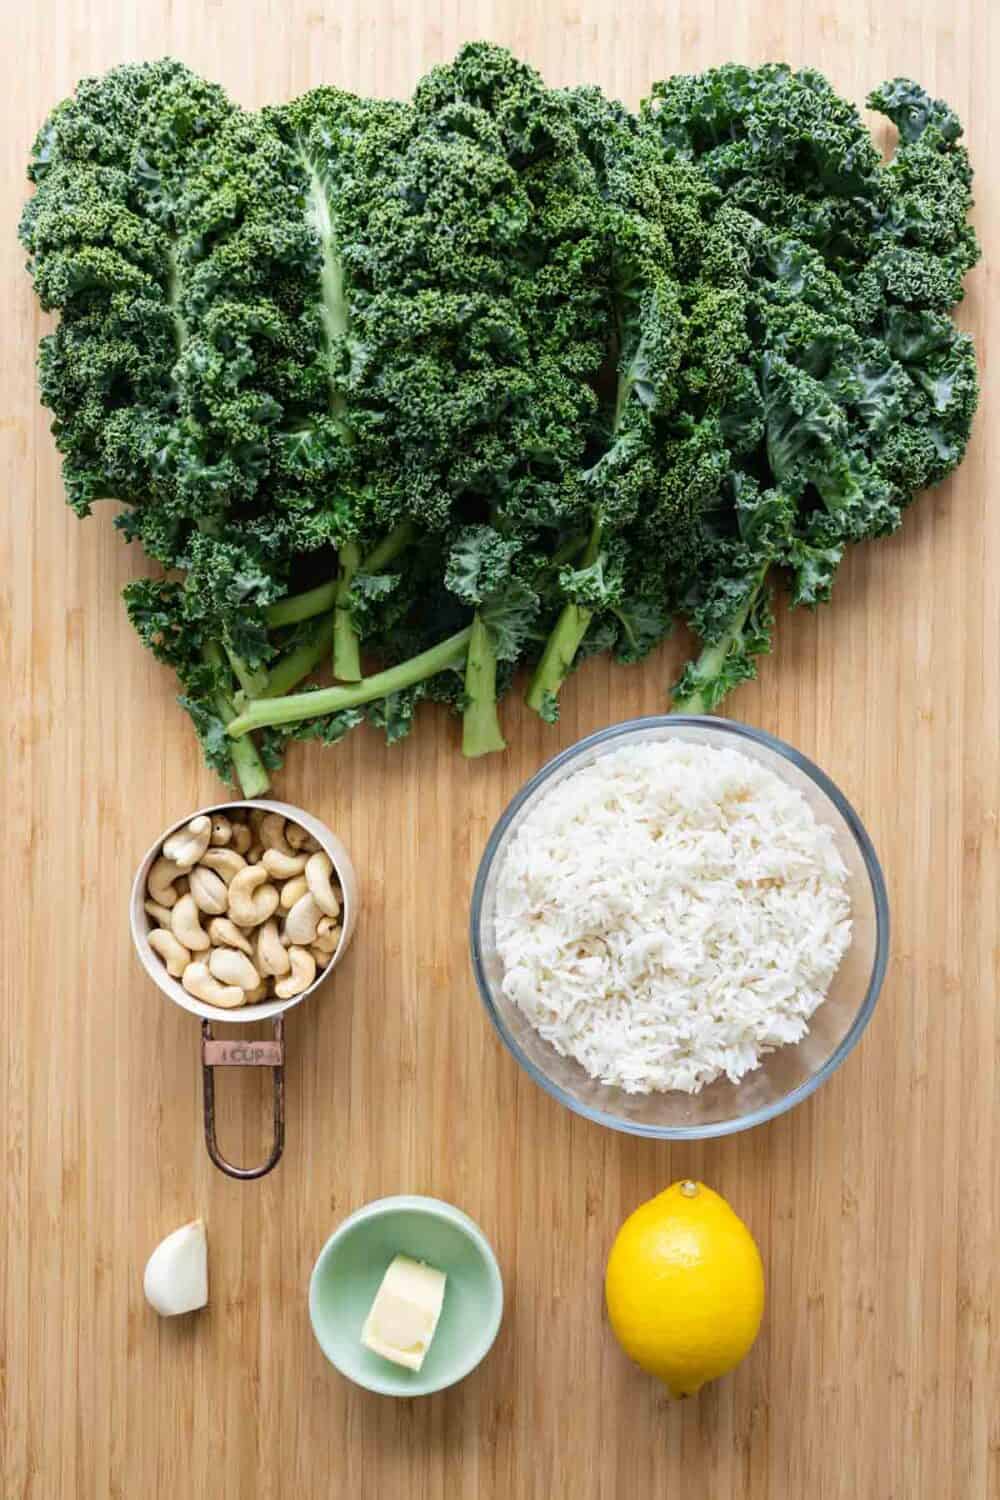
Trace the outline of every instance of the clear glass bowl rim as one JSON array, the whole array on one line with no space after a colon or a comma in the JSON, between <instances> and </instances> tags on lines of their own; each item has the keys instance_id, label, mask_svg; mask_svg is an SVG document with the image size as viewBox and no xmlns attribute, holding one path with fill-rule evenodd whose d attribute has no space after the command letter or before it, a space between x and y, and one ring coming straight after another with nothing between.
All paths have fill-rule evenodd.
<instances>
[{"instance_id":1,"label":"clear glass bowl rim","mask_svg":"<svg viewBox=\"0 0 1000 1500\"><path fill-rule=\"evenodd\" d=\"M472 965L480 996L492 1025L517 1062L545 1092L576 1113L593 1122L627 1134L658 1139L695 1140L734 1134L778 1117L811 1095L841 1064L856 1045L869 1022L885 978L889 958L890 920L888 897L882 869L871 838L851 804L827 774L793 746L764 731L733 720L709 715L665 715L645 716L617 723L583 738L551 759L523 786L506 807L491 832L475 878L470 909L470 944ZM558 770L593 747L640 730L687 726L708 728L761 744L792 763L818 786L839 811L856 842L871 884L876 920L875 956L865 997L848 1031L825 1063L814 1074L786 1095L737 1119L692 1126L665 1126L631 1121L588 1107L555 1083L532 1062L509 1033L495 1006L485 973L480 942L481 919L486 883L501 840L526 800Z\"/></svg>"}]
</instances>

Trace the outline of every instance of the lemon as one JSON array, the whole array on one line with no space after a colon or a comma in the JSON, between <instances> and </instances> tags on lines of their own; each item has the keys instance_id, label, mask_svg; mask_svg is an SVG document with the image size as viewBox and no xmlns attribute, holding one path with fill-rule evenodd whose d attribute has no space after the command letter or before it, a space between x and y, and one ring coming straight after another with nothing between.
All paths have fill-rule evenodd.
<instances>
[{"instance_id":1,"label":"lemon","mask_svg":"<svg viewBox=\"0 0 1000 1500\"><path fill-rule=\"evenodd\" d=\"M674 1397L691 1396L705 1383L733 1369L749 1351L758 1333L764 1306L764 1277L759 1251L750 1231L721 1196L700 1182L680 1181L639 1207L623 1224L612 1247L606 1271L606 1298L612 1329L626 1353L645 1370L663 1381Z\"/></svg>"}]
</instances>

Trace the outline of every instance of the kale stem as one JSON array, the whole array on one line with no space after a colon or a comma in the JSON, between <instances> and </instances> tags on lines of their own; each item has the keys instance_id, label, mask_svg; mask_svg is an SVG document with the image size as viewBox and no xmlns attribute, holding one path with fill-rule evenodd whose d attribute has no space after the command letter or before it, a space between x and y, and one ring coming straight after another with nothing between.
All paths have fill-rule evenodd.
<instances>
[{"instance_id":1,"label":"kale stem","mask_svg":"<svg viewBox=\"0 0 1000 1500\"><path fill-rule=\"evenodd\" d=\"M325 583L303 593L281 599L268 607L265 618L269 628L277 628L298 623L330 611L336 606L338 583L334 581ZM363 573L380 573L416 539L417 529L413 522L407 520L398 524L362 561L358 570Z\"/></svg>"},{"instance_id":2,"label":"kale stem","mask_svg":"<svg viewBox=\"0 0 1000 1500\"><path fill-rule=\"evenodd\" d=\"M268 674L262 690L253 697L266 699L284 696L314 671L326 657L332 646L334 631L334 616L332 612L317 621L303 641L280 658Z\"/></svg>"},{"instance_id":3,"label":"kale stem","mask_svg":"<svg viewBox=\"0 0 1000 1500\"><path fill-rule=\"evenodd\" d=\"M252 739L248 738L232 743L230 753L235 773L244 797L249 799L261 796L269 789L270 780ZM235 710L229 698L220 690L214 696L216 710L226 727L235 719ZM216 640L210 640L203 645L202 654L205 661L214 667L223 667L225 658L222 648Z\"/></svg>"},{"instance_id":4,"label":"kale stem","mask_svg":"<svg viewBox=\"0 0 1000 1500\"><path fill-rule=\"evenodd\" d=\"M407 661L379 672L352 685L336 686L278 698L254 700L228 727L229 734L237 739L257 728L318 717L365 704L412 686L446 669L459 666L466 654L472 630L470 626Z\"/></svg>"},{"instance_id":5,"label":"kale stem","mask_svg":"<svg viewBox=\"0 0 1000 1500\"><path fill-rule=\"evenodd\" d=\"M756 676L752 655L740 661L738 671L726 670L728 664L733 665L743 647L743 632L765 586L769 566L768 562L760 570L744 601L730 618L721 634L713 641L704 645L698 657L688 665L674 689L670 711L678 714L701 715L713 712L731 688L741 681Z\"/></svg>"},{"instance_id":6,"label":"kale stem","mask_svg":"<svg viewBox=\"0 0 1000 1500\"><path fill-rule=\"evenodd\" d=\"M325 583L303 593L281 599L268 607L265 616L268 627L273 629L297 623L331 611L336 603L337 585L336 581Z\"/></svg>"},{"instance_id":7,"label":"kale stem","mask_svg":"<svg viewBox=\"0 0 1000 1500\"><path fill-rule=\"evenodd\" d=\"M249 698L257 697L262 691L268 676L266 669L251 669L239 654L233 651L227 644L224 648L227 658L244 694Z\"/></svg>"},{"instance_id":8,"label":"kale stem","mask_svg":"<svg viewBox=\"0 0 1000 1500\"><path fill-rule=\"evenodd\" d=\"M344 544L340 550L340 570L337 583L334 619L333 668L335 678L350 682L359 682L362 676L359 639L351 617L349 597L352 583L361 561L360 550L356 542L351 541Z\"/></svg>"},{"instance_id":9,"label":"kale stem","mask_svg":"<svg viewBox=\"0 0 1000 1500\"><path fill-rule=\"evenodd\" d=\"M496 696L496 674L497 664L492 633L477 611L471 629L464 684L466 704L463 713L463 755L472 758L507 748L499 723Z\"/></svg>"},{"instance_id":10,"label":"kale stem","mask_svg":"<svg viewBox=\"0 0 1000 1500\"><path fill-rule=\"evenodd\" d=\"M232 757L235 772L241 789L245 798L251 799L263 796L270 788L270 779L251 738L247 737L233 742Z\"/></svg>"},{"instance_id":11,"label":"kale stem","mask_svg":"<svg viewBox=\"0 0 1000 1500\"><path fill-rule=\"evenodd\" d=\"M577 652L592 618L593 611L569 602L564 607L554 628L549 636L541 658L536 667L525 700L529 707L548 718L554 716L553 700L557 700L559 691L570 672Z\"/></svg>"},{"instance_id":12,"label":"kale stem","mask_svg":"<svg viewBox=\"0 0 1000 1500\"><path fill-rule=\"evenodd\" d=\"M417 528L411 520L403 520L362 560L360 569L361 573L379 573L391 562L411 545L417 536Z\"/></svg>"},{"instance_id":13,"label":"kale stem","mask_svg":"<svg viewBox=\"0 0 1000 1500\"><path fill-rule=\"evenodd\" d=\"M552 717L554 711L553 704L566 677L569 673L576 655L593 615L591 609L572 603L566 603L547 641L541 658L536 668L526 696L527 705L546 718ZM601 522L595 517L589 540L579 565L583 568L591 566L599 553L601 538Z\"/></svg>"}]
</instances>

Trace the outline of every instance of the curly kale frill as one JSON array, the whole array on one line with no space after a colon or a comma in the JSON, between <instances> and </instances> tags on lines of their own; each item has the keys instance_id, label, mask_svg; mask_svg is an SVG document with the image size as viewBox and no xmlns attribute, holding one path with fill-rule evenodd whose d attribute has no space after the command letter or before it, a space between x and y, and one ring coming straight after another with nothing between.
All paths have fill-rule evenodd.
<instances>
[{"instance_id":1,"label":"curly kale frill","mask_svg":"<svg viewBox=\"0 0 1000 1500\"><path fill-rule=\"evenodd\" d=\"M691 712L714 708L735 684L755 675L755 658L770 648L772 576L775 567L786 570L792 602L814 605L827 599L847 544L892 532L916 491L945 477L962 458L978 396L972 341L955 329L946 313L962 295L962 278L979 254L968 220L972 177L952 111L904 79L885 85L868 100L898 125L901 139L890 161L882 163L860 118L818 74L771 66L755 70L731 67L655 86L643 119L670 161L692 162L727 194L731 260L746 267L751 355L720 418L733 455L733 469L705 517L701 555L685 589L684 612L705 646L675 689L674 706Z\"/></svg>"},{"instance_id":2,"label":"curly kale frill","mask_svg":"<svg viewBox=\"0 0 1000 1500\"><path fill-rule=\"evenodd\" d=\"M478 42L426 75L409 103L370 101L324 86L285 106L248 113L174 61L126 66L87 81L52 113L35 142L21 233L42 305L60 316L38 360L71 506L82 516L102 497L121 503L116 523L167 575L127 586L126 609L142 640L172 668L210 764L258 793L290 738L335 742L365 721L400 739L424 697L461 712L468 756L503 747L497 704L522 662L535 668L527 699L545 719L557 716L560 686L575 664L599 650L638 661L682 614L705 646L677 688L677 706L711 709L770 646L772 580L780 571L796 604L824 601L848 544L893 530L915 492L944 478L962 458L978 397L974 349L949 316L979 250L969 224L972 173L953 111L904 78L882 85L868 101L897 124L900 143L884 163L858 114L817 72L731 66L657 85L638 118L594 89L555 90L504 49Z\"/></svg>"},{"instance_id":3,"label":"curly kale frill","mask_svg":"<svg viewBox=\"0 0 1000 1500\"><path fill-rule=\"evenodd\" d=\"M127 536L140 538L149 556L169 567L187 566L192 539L216 511L186 497L190 475L212 467L190 418L182 372L192 342L186 307L186 222L188 185L236 113L221 91L172 61L119 67L100 79L84 80L74 97L57 107L38 135L28 173L37 190L23 212L20 231L42 305L62 314L57 330L42 340L39 363L42 397L53 413L68 502L83 516L103 497L126 502L119 524ZM187 626L179 590L159 590L155 613L184 667L183 682L203 674L204 652L222 654L213 635ZM248 785L266 787L266 773L249 742L231 755L216 734L219 768L236 763ZM240 595L254 591L235 586L229 569L227 606L236 635L244 635ZM232 674L219 665L221 687L232 688ZM145 612L140 589L134 590L137 619ZM146 638L158 631L145 613L142 627Z\"/></svg>"},{"instance_id":4,"label":"curly kale frill","mask_svg":"<svg viewBox=\"0 0 1000 1500\"><path fill-rule=\"evenodd\" d=\"M609 102L595 89L568 94L581 147L600 183L602 254L607 335L605 397L592 428L581 479L587 506L589 539L581 559L559 573L559 589L565 603L550 634L528 690L527 702L547 719L556 717L560 686L576 660L596 649L613 648L621 660L637 660L667 632L676 602L673 580L691 570L697 553L701 509L714 497L730 462L718 414L738 377L747 339L744 287L725 255L718 254L714 223L720 195L701 175L683 163L668 161L658 145L621 106Z\"/></svg>"},{"instance_id":5,"label":"curly kale frill","mask_svg":"<svg viewBox=\"0 0 1000 1500\"><path fill-rule=\"evenodd\" d=\"M442 126L478 141L509 186L503 201L490 194L466 218L475 235L471 262L447 252L450 274L462 277L464 299L476 284L486 288L494 310L483 309L497 398L482 427L483 442L466 445L476 461L457 509L478 525L462 534L447 566L448 587L476 611L465 681L464 750L472 756L504 745L495 709L498 663L512 665L535 633L534 624L553 611L556 568L525 559L577 553L589 522L584 470L588 439L598 406L594 386L605 357L607 317L601 183L592 162L581 149L572 100L546 88L538 74L497 47L481 44L464 48L453 64L433 70L417 89L414 106L433 142ZM468 588L470 552L476 555L481 582ZM447 221L448 240L468 239Z\"/></svg>"},{"instance_id":6,"label":"curly kale frill","mask_svg":"<svg viewBox=\"0 0 1000 1500\"><path fill-rule=\"evenodd\" d=\"M83 516L97 499L117 498L135 505L169 502L175 493L175 476L166 457L177 441L181 417L173 369L187 339L182 311L177 208L184 195L188 171L233 112L223 93L173 62L121 66L99 79L83 80L75 95L55 109L36 138L28 174L38 189L24 210L19 230L42 306L62 314L58 328L40 343L40 379L43 399L52 412L68 501Z\"/></svg>"},{"instance_id":7,"label":"curly kale frill","mask_svg":"<svg viewBox=\"0 0 1000 1500\"><path fill-rule=\"evenodd\" d=\"M581 151L569 103L503 50L482 44L464 48L454 63L434 70L417 89L409 125L367 221L346 252L354 340L361 353L351 425L378 524L439 535L442 570L423 583L419 600L434 596L439 640L450 616L465 626L472 610L473 647L464 678L465 750L477 755L502 743L495 705L497 683L509 681L513 620L521 646L542 606L541 596L516 568L501 577L491 561L511 549L526 556L557 554L585 522L587 507L581 472L597 400L593 385L604 356L606 329L598 184L592 166ZM384 574L376 585L359 560L337 602L368 649L378 654L386 631L381 606L392 611L398 641L401 587ZM483 587L462 589L460 553L473 539L484 560ZM406 629L420 640L421 608ZM325 131L309 157L316 161L330 132Z\"/></svg>"}]
</instances>

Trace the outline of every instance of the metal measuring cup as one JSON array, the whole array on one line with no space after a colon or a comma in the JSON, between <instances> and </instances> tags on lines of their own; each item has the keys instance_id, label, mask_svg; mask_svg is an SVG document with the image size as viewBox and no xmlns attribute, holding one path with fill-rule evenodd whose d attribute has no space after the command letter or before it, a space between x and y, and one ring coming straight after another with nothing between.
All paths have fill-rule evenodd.
<instances>
[{"instance_id":1,"label":"metal measuring cup","mask_svg":"<svg viewBox=\"0 0 1000 1500\"><path fill-rule=\"evenodd\" d=\"M268 800L234 800L208 805L184 816L164 831L148 850L135 875L130 898L130 925L133 942L144 968L154 982L173 1002L202 1019L202 1065L205 1139L208 1153L215 1166L231 1177L246 1181L266 1175L279 1161L283 1151L285 1130L284 1091L284 1013L311 997L341 961L351 941L359 909L359 887L354 867L344 845L324 823L296 806ZM156 924L144 910L148 874L165 841L193 818L202 815L228 814L237 810L275 812L309 832L329 856L344 899L340 942L330 961L305 990L288 1000L276 999L226 1010L198 1000L168 973L166 966L149 944L149 933ZM228 1161L220 1151L216 1137L214 1071L216 1067L267 1066L273 1070L273 1145L268 1159L258 1167L240 1167ZM213 1037L213 1021L246 1024L271 1020L274 1034L269 1040L224 1040Z\"/></svg>"}]
</instances>

